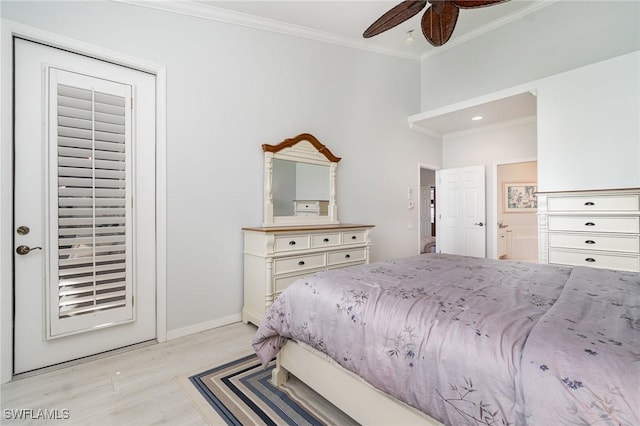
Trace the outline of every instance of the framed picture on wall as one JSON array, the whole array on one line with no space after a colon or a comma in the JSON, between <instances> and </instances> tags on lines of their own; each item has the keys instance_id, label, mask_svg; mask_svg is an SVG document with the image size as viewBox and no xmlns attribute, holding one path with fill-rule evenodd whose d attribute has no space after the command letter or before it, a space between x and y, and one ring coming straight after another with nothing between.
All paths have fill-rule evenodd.
<instances>
[{"instance_id":1,"label":"framed picture on wall","mask_svg":"<svg viewBox=\"0 0 640 426\"><path fill-rule=\"evenodd\" d=\"M520 213L533 212L537 211L537 199L535 194L537 190L537 185L534 183L524 183L519 182L515 183L504 183L504 189L503 193L504 203L504 213Z\"/></svg>"}]
</instances>

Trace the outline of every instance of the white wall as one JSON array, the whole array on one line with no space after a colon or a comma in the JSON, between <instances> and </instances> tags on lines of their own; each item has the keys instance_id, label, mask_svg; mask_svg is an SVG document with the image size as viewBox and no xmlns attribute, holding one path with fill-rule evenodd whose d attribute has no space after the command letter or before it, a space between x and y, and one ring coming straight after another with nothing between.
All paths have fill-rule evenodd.
<instances>
[{"instance_id":1,"label":"white wall","mask_svg":"<svg viewBox=\"0 0 640 426\"><path fill-rule=\"evenodd\" d=\"M421 111L427 111L543 78L640 49L640 1L586 0L560 0L522 18L466 42L452 49L443 49L440 53L422 60L421 81ZM460 14L472 14L473 10L463 10Z\"/></svg>"},{"instance_id":2,"label":"white wall","mask_svg":"<svg viewBox=\"0 0 640 426\"><path fill-rule=\"evenodd\" d=\"M486 213L487 225L486 229L487 257L491 257L495 250L495 240L497 233L497 178L495 174L497 164L535 159L537 154L537 133L535 119L527 122L513 122L472 132L451 135L443 137L443 168L453 168L477 165L484 165L485 169L486 205Z\"/></svg>"},{"instance_id":3,"label":"white wall","mask_svg":"<svg viewBox=\"0 0 640 426\"><path fill-rule=\"evenodd\" d=\"M541 80L538 84L538 120L539 124L538 145L538 178L540 191L574 190L640 187L640 52L635 52Z\"/></svg>"},{"instance_id":4,"label":"white wall","mask_svg":"<svg viewBox=\"0 0 640 426\"><path fill-rule=\"evenodd\" d=\"M417 230L417 215L407 209L407 187L416 184L417 163L441 164L441 143L408 130L407 117L419 109L419 62L367 52L321 42L112 2L1 2L2 17L166 66L167 74L167 164L168 187L167 204L167 330L183 329L239 314L242 304L242 227L262 224L263 159L260 144L274 144L305 131L313 134L343 160L338 165L337 198L341 222L374 224L372 260L417 254L415 231L406 229L411 221ZM11 265L10 259L3 259L3 265Z\"/></svg>"},{"instance_id":5,"label":"white wall","mask_svg":"<svg viewBox=\"0 0 640 426\"><path fill-rule=\"evenodd\" d=\"M484 99L519 88L537 90L537 109L538 131L537 140L538 179L540 191L640 187L640 18L640 1L567 1L561 0L523 18L436 55L422 60L422 110L427 111L474 99ZM460 146L449 143L445 136L443 151L443 167L458 167L500 161L504 156L489 146L479 145ZM494 200L487 198L487 206L493 205Z\"/></svg>"}]
</instances>

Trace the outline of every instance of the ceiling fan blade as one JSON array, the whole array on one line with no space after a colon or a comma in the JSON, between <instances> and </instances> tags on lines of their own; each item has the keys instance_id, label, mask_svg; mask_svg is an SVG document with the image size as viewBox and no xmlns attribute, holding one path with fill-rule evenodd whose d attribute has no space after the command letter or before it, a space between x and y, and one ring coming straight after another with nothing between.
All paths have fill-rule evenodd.
<instances>
[{"instance_id":1,"label":"ceiling fan blade","mask_svg":"<svg viewBox=\"0 0 640 426\"><path fill-rule=\"evenodd\" d=\"M449 40L454 30L459 14L459 9L450 1L446 1L441 3L432 5L425 13L422 18L421 25L423 34L428 41L434 46L441 46Z\"/></svg>"},{"instance_id":2,"label":"ceiling fan blade","mask_svg":"<svg viewBox=\"0 0 640 426\"><path fill-rule=\"evenodd\" d=\"M405 0L388 11L367 28L363 34L363 38L370 38L398 25L403 22L414 16L426 6L428 0Z\"/></svg>"},{"instance_id":3,"label":"ceiling fan blade","mask_svg":"<svg viewBox=\"0 0 640 426\"><path fill-rule=\"evenodd\" d=\"M484 7L493 5L505 2L510 0L453 0L453 3L458 7L462 9L468 9Z\"/></svg>"}]
</instances>

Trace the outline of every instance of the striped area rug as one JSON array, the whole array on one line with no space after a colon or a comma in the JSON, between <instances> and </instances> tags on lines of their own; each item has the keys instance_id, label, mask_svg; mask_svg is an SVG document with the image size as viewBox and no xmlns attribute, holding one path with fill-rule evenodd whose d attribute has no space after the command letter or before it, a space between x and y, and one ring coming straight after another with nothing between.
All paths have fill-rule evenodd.
<instances>
[{"instance_id":1,"label":"striped area rug","mask_svg":"<svg viewBox=\"0 0 640 426\"><path fill-rule=\"evenodd\" d=\"M200 411L210 423L218 424L239 425L357 425L354 421L294 377L279 389L271 385L271 372L275 366L275 359L265 371L255 355L250 355L189 377L191 383L217 415L212 417Z\"/></svg>"}]
</instances>

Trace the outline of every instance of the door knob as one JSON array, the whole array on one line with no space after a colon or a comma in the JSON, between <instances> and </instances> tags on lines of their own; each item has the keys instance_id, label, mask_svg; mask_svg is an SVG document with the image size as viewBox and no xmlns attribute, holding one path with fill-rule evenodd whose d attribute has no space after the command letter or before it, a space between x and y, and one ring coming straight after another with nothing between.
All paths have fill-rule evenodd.
<instances>
[{"instance_id":1,"label":"door knob","mask_svg":"<svg viewBox=\"0 0 640 426\"><path fill-rule=\"evenodd\" d=\"M483 222L478 222L480 223L474 223L474 225L481 226L481 227L485 225L484 224Z\"/></svg>"},{"instance_id":2,"label":"door knob","mask_svg":"<svg viewBox=\"0 0 640 426\"><path fill-rule=\"evenodd\" d=\"M39 249L40 249L41 251L42 247L35 247L31 248L27 246L23 245L21 245L16 248L16 253L20 255L25 255L29 253L34 250Z\"/></svg>"}]
</instances>

